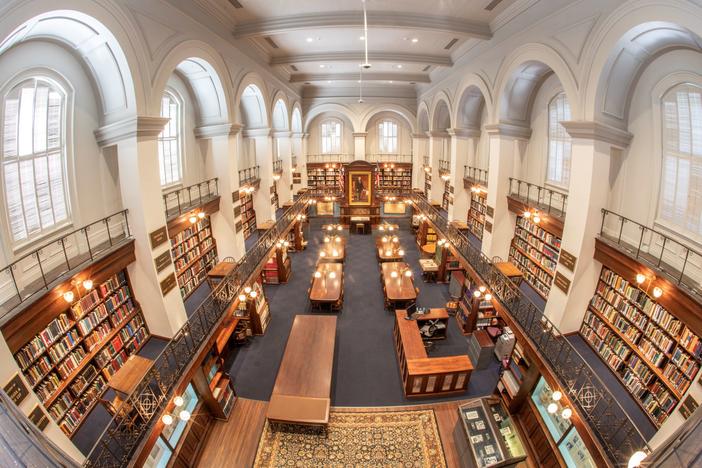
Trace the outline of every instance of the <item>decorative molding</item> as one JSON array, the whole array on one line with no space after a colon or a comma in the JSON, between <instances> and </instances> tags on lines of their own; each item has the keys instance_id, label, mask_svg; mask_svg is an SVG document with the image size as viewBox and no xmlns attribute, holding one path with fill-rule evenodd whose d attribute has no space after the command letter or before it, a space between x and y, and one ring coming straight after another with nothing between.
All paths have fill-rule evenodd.
<instances>
[{"instance_id":1,"label":"decorative molding","mask_svg":"<svg viewBox=\"0 0 702 468\"><path fill-rule=\"evenodd\" d=\"M431 138L445 138L450 136L448 132L449 131L434 130L432 130L426 133Z\"/></svg>"},{"instance_id":2,"label":"decorative molding","mask_svg":"<svg viewBox=\"0 0 702 468\"><path fill-rule=\"evenodd\" d=\"M273 131L272 132L272 136L275 138L289 138L293 135L291 131L281 130L275 130Z\"/></svg>"},{"instance_id":3,"label":"decorative molding","mask_svg":"<svg viewBox=\"0 0 702 468\"><path fill-rule=\"evenodd\" d=\"M302 132L292 132L291 135L292 138L297 138L301 139L305 137L306 134Z\"/></svg>"},{"instance_id":4,"label":"decorative molding","mask_svg":"<svg viewBox=\"0 0 702 468\"><path fill-rule=\"evenodd\" d=\"M195 128L194 132L197 139L206 139L223 136L235 135L239 133L243 126L240 124L225 123L227 124L217 124L204 126Z\"/></svg>"},{"instance_id":5,"label":"decorative molding","mask_svg":"<svg viewBox=\"0 0 702 468\"><path fill-rule=\"evenodd\" d=\"M358 81L359 77L359 73L330 73L324 74L300 73L290 74L290 83L311 82L342 81ZM391 81L404 82L427 83L431 82L429 74L395 73L363 73L363 82L378 81Z\"/></svg>"},{"instance_id":6,"label":"decorative molding","mask_svg":"<svg viewBox=\"0 0 702 468\"><path fill-rule=\"evenodd\" d=\"M565 121L560 123L572 138L584 139L601 141L623 149L628 147L633 136L630 132L602 123L591 121Z\"/></svg>"},{"instance_id":7,"label":"decorative molding","mask_svg":"<svg viewBox=\"0 0 702 468\"><path fill-rule=\"evenodd\" d=\"M148 139L156 138L162 131L164 127L168 122L169 118L146 116L135 116L110 124L101 127L95 130L94 133L98 146L105 147L114 145L121 141L129 138Z\"/></svg>"},{"instance_id":8,"label":"decorative molding","mask_svg":"<svg viewBox=\"0 0 702 468\"><path fill-rule=\"evenodd\" d=\"M495 18L490 23L490 27L492 31L497 31L506 25L518 16L539 2L539 0L517 0L510 5Z\"/></svg>"},{"instance_id":9,"label":"decorative molding","mask_svg":"<svg viewBox=\"0 0 702 468\"><path fill-rule=\"evenodd\" d=\"M353 132L352 134L354 138L359 137L367 137L368 133L369 132Z\"/></svg>"},{"instance_id":10,"label":"decorative molding","mask_svg":"<svg viewBox=\"0 0 702 468\"><path fill-rule=\"evenodd\" d=\"M428 137L426 134L422 133L414 133L411 135L413 139L427 139Z\"/></svg>"},{"instance_id":11,"label":"decorative molding","mask_svg":"<svg viewBox=\"0 0 702 468\"><path fill-rule=\"evenodd\" d=\"M447 129L447 133L452 137L465 138L479 138L481 135L481 130L478 128L451 128Z\"/></svg>"},{"instance_id":12,"label":"decorative molding","mask_svg":"<svg viewBox=\"0 0 702 468\"><path fill-rule=\"evenodd\" d=\"M259 128L257 129L244 129L242 133L244 137L270 137L273 133L270 128Z\"/></svg>"},{"instance_id":13,"label":"decorative molding","mask_svg":"<svg viewBox=\"0 0 702 468\"><path fill-rule=\"evenodd\" d=\"M356 62L360 63L365 60L364 55L362 51L353 51L351 52L333 52L302 54L296 54L284 55L272 57L269 63L271 66L296 64L308 62ZM393 52L369 52L369 61L374 62L410 63L451 67L453 62L450 56L446 55L418 54L400 54Z\"/></svg>"},{"instance_id":14,"label":"decorative molding","mask_svg":"<svg viewBox=\"0 0 702 468\"><path fill-rule=\"evenodd\" d=\"M532 132L531 128L513 124L503 123L487 125L486 124L485 129L489 136L504 136L524 140L530 140Z\"/></svg>"},{"instance_id":15,"label":"decorative molding","mask_svg":"<svg viewBox=\"0 0 702 468\"><path fill-rule=\"evenodd\" d=\"M492 39L492 32L489 24L485 23L458 19L454 17L447 17L412 14L394 11L369 11L368 16L368 22L375 28L387 28L407 30L425 30L433 32L444 32L467 37L472 37L487 40ZM295 31L311 29L344 28L357 28L360 20L359 11L343 11L341 12L288 16L255 21L244 22L235 26L233 33L235 38L257 37L280 34Z\"/></svg>"}]
</instances>

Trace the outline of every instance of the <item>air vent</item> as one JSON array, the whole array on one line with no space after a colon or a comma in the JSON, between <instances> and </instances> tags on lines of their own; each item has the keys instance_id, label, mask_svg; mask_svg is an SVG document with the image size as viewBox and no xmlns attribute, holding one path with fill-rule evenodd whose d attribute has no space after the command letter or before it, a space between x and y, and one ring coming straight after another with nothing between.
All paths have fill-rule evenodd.
<instances>
[{"instance_id":1,"label":"air vent","mask_svg":"<svg viewBox=\"0 0 702 468\"><path fill-rule=\"evenodd\" d=\"M274 49L278 49L279 47L271 37L264 37L265 41Z\"/></svg>"},{"instance_id":2,"label":"air vent","mask_svg":"<svg viewBox=\"0 0 702 468\"><path fill-rule=\"evenodd\" d=\"M414 85L417 83L415 82L409 82L410 85Z\"/></svg>"},{"instance_id":3,"label":"air vent","mask_svg":"<svg viewBox=\"0 0 702 468\"><path fill-rule=\"evenodd\" d=\"M298 70L298 69L295 65L291 65L290 67L293 71L297 72Z\"/></svg>"},{"instance_id":4,"label":"air vent","mask_svg":"<svg viewBox=\"0 0 702 468\"><path fill-rule=\"evenodd\" d=\"M432 66L428 65L422 69L423 72L427 72L431 67Z\"/></svg>"},{"instance_id":5,"label":"air vent","mask_svg":"<svg viewBox=\"0 0 702 468\"><path fill-rule=\"evenodd\" d=\"M311 82L306 82L303 84L307 85L311 85Z\"/></svg>"},{"instance_id":6,"label":"air vent","mask_svg":"<svg viewBox=\"0 0 702 468\"><path fill-rule=\"evenodd\" d=\"M229 2L235 7L233 8L239 9L243 8L243 6L239 1L235 0L229 0Z\"/></svg>"},{"instance_id":7,"label":"air vent","mask_svg":"<svg viewBox=\"0 0 702 468\"><path fill-rule=\"evenodd\" d=\"M500 4L503 0L492 0L485 8L485 10L490 11L492 10Z\"/></svg>"},{"instance_id":8,"label":"air vent","mask_svg":"<svg viewBox=\"0 0 702 468\"><path fill-rule=\"evenodd\" d=\"M452 48L458 40L457 38L453 38L444 48L446 50L448 50Z\"/></svg>"}]
</instances>

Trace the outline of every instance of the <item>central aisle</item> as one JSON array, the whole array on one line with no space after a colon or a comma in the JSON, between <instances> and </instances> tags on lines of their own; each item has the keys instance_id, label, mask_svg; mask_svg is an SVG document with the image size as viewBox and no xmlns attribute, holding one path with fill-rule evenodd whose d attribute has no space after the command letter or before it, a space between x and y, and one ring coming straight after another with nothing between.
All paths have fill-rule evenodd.
<instances>
[{"instance_id":1,"label":"central aisle","mask_svg":"<svg viewBox=\"0 0 702 468\"><path fill-rule=\"evenodd\" d=\"M401 380L393 343L393 314L384 310L379 268L376 256L373 235L349 235L344 269L344 306L342 312L337 314L338 322L332 400L332 406L388 406L417 403L404 398ZM291 253L292 275L288 284L265 286L265 293L270 305L272 319L265 335L253 338L248 345L237 349L231 369L236 391L240 397L261 400L269 400L292 322L295 315L309 313L307 292L317 259L322 238L321 225L330 219L311 219L309 231L304 232L310 243L304 252ZM406 251L405 260L413 270L416 285L419 289L418 306L444 307L449 297L447 284L423 283L418 261L419 251L407 218L399 221L401 229L399 235L401 244ZM440 399L423 399L422 402L445 401L489 394L494 389L498 376L498 365L496 360L489 369L473 372L467 393ZM448 339L437 343L432 355L462 354L467 352L467 343L451 318Z\"/></svg>"}]
</instances>

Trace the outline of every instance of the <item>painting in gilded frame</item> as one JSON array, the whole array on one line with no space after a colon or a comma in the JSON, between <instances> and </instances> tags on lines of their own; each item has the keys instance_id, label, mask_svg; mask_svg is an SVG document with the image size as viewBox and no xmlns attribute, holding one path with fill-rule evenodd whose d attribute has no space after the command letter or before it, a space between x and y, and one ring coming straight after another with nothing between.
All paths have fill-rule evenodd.
<instances>
[{"instance_id":1,"label":"painting in gilded frame","mask_svg":"<svg viewBox=\"0 0 702 468\"><path fill-rule=\"evenodd\" d=\"M371 171L350 171L349 174L348 197L349 201L349 205L362 206L366 206L371 204L372 196L372 178Z\"/></svg>"}]
</instances>

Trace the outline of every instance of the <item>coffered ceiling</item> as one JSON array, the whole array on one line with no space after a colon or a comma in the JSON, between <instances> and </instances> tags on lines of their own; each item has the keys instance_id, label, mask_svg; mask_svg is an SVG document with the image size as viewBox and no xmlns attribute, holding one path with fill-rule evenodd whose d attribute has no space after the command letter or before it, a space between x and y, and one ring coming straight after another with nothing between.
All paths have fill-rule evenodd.
<instances>
[{"instance_id":1,"label":"coffered ceiling","mask_svg":"<svg viewBox=\"0 0 702 468\"><path fill-rule=\"evenodd\" d=\"M194 0L202 9L229 27L235 40L256 50L273 69L292 83L301 84L304 94L319 88L329 88L348 91L359 86L365 41L368 41L370 69L362 71L364 87L403 87L411 89L418 83L430 83L432 71L452 66L462 50L492 37L491 23L518 0L366 0L368 15L368 39L363 36L363 3L359 0Z\"/></svg>"}]
</instances>

